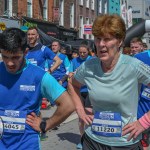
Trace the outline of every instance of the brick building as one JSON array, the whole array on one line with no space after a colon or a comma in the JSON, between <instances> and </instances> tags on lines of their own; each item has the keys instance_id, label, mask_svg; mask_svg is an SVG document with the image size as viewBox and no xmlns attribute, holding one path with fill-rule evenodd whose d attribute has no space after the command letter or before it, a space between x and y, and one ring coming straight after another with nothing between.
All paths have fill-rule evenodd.
<instances>
[{"instance_id":1,"label":"brick building","mask_svg":"<svg viewBox=\"0 0 150 150\"><path fill-rule=\"evenodd\" d=\"M65 41L74 39L77 35L77 31L75 31L72 25L71 30L69 25L68 27L68 22L65 21L65 23L61 24L60 16L64 15L64 16L66 19L67 20L68 18L69 17L61 13L60 12L60 6L59 2L56 1L58 0L4 0L0 0L0 16L3 17L7 17L7 18L20 20L21 25L27 25L28 27L34 25L35 25L40 28L47 34L55 37ZM70 11L68 3L73 2L73 0L69 1L70 0L65 0L65 4L68 5L67 7L63 5L61 6L62 10L64 10L65 14L69 14L68 13L68 11ZM57 7L57 2L58 4L58 6ZM54 5L55 3L55 7Z\"/></svg>"}]
</instances>

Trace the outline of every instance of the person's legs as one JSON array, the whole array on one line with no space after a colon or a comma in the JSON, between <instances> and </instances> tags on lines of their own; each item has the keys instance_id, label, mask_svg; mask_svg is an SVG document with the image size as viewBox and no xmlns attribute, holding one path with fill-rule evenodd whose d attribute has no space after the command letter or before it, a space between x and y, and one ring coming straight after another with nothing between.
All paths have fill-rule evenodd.
<instances>
[{"instance_id":1,"label":"person's legs","mask_svg":"<svg viewBox=\"0 0 150 150\"><path fill-rule=\"evenodd\" d=\"M79 128L79 129L81 137L82 137L82 136L84 132L84 126L85 126L84 122L80 119L79 120L79 124L78 122ZM85 106L85 101L88 94L87 92L83 92L82 94L81 92L81 97L83 106ZM78 143L76 147L78 148L76 149L82 149L82 147L81 143Z\"/></svg>"}]
</instances>

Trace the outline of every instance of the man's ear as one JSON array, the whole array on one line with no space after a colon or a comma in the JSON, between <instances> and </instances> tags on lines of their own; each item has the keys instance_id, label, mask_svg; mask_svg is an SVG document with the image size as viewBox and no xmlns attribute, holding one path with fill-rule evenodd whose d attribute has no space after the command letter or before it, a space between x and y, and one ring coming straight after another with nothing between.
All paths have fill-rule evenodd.
<instances>
[{"instance_id":1,"label":"man's ear","mask_svg":"<svg viewBox=\"0 0 150 150\"><path fill-rule=\"evenodd\" d=\"M39 34L37 34L37 38L39 39Z\"/></svg>"}]
</instances>

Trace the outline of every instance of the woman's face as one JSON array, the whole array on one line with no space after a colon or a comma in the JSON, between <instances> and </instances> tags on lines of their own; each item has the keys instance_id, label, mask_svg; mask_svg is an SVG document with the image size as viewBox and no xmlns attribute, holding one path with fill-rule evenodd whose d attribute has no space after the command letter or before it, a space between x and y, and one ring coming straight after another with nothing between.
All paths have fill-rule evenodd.
<instances>
[{"instance_id":1,"label":"woman's face","mask_svg":"<svg viewBox=\"0 0 150 150\"><path fill-rule=\"evenodd\" d=\"M106 37L101 37L95 38L95 43L97 50L97 55L103 63L104 62L108 62L112 61L119 52L119 47L120 49L121 44L120 40L119 40L112 36L104 36Z\"/></svg>"},{"instance_id":2,"label":"woman's face","mask_svg":"<svg viewBox=\"0 0 150 150\"><path fill-rule=\"evenodd\" d=\"M86 47L80 47L79 50L79 54L80 58L85 59L88 57L88 53L89 53Z\"/></svg>"}]
</instances>

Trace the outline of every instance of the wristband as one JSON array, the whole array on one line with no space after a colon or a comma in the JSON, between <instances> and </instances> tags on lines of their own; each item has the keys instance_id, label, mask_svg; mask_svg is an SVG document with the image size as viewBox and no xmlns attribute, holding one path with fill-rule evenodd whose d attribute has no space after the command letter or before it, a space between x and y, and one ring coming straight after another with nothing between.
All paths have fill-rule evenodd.
<instances>
[{"instance_id":1,"label":"wristband","mask_svg":"<svg viewBox=\"0 0 150 150\"><path fill-rule=\"evenodd\" d=\"M146 129L148 129L150 126L150 119L147 114L147 113L143 115L139 120L140 124Z\"/></svg>"},{"instance_id":2,"label":"wristband","mask_svg":"<svg viewBox=\"0 0 150 150\"><path fill-rule=\"evenodd\" d=\"M42 132L42 133L46 133L46 129L45 131L46 125L46 121L42 121L40 124L40 128Z\"/></svg>"}]
</instances>

